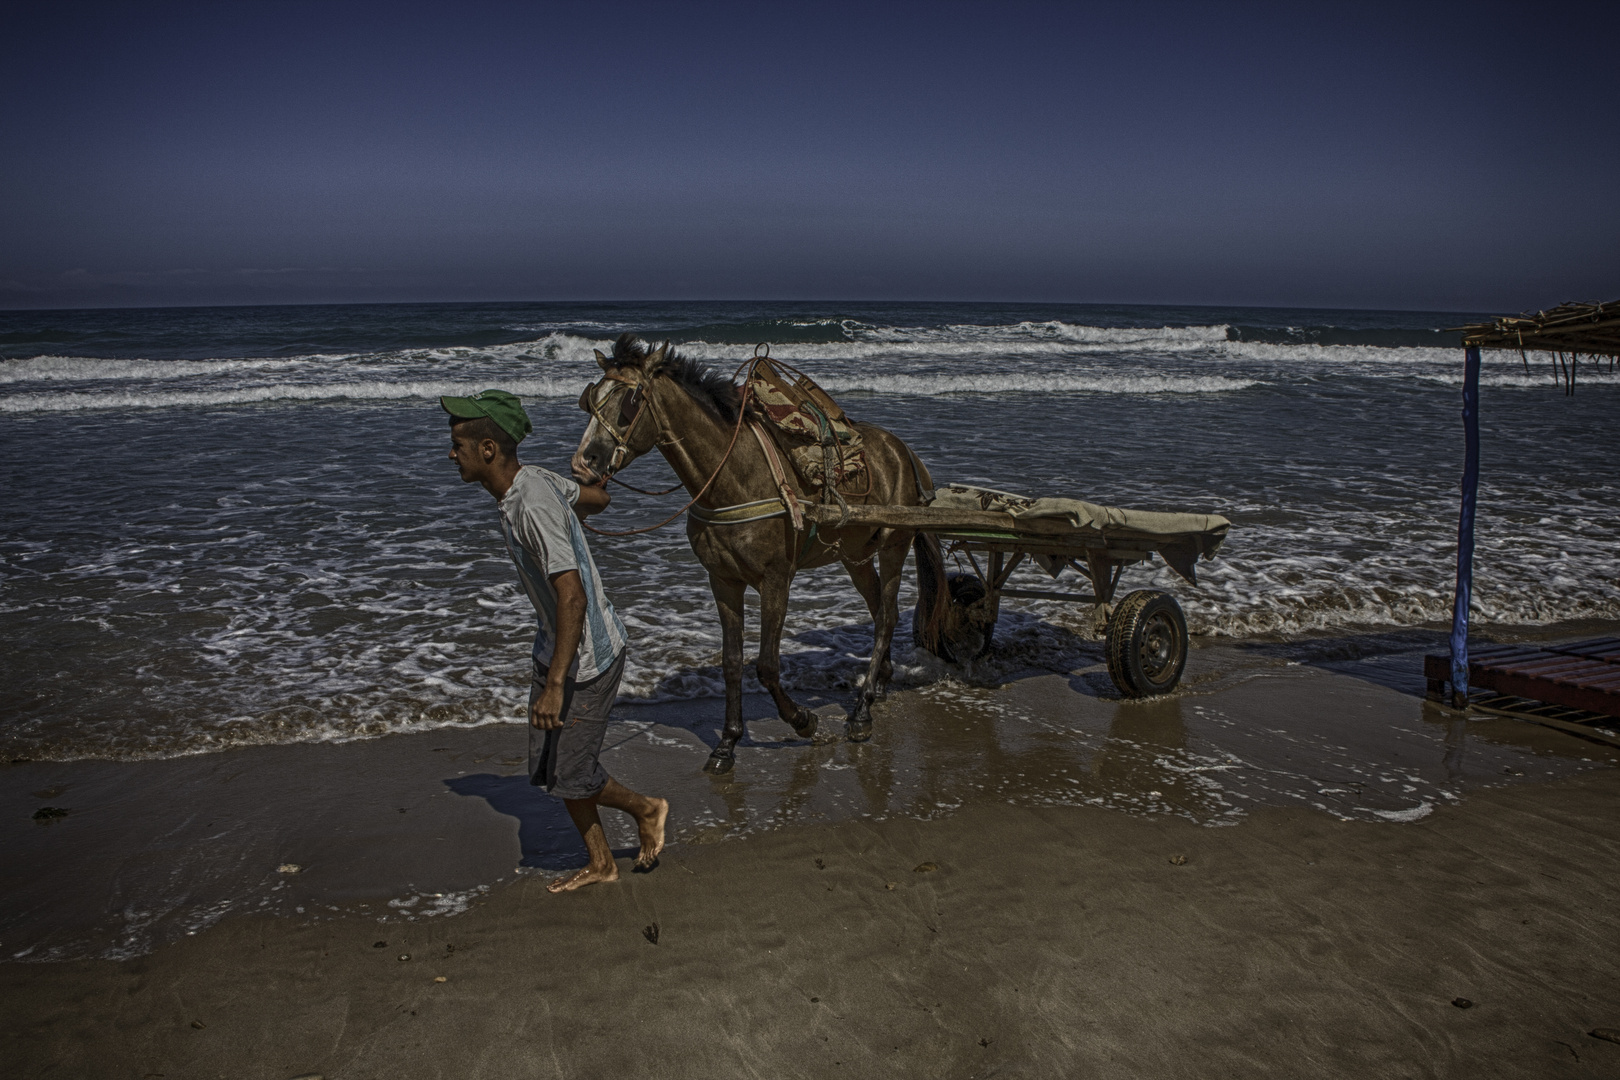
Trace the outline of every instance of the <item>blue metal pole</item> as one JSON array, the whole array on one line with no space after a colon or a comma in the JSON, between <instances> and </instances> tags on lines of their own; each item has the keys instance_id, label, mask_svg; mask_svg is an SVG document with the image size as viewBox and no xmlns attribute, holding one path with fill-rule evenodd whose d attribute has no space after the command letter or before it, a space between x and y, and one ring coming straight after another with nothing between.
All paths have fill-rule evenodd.
<instances>
[{"instance_id":1,"label":"blue metal pole","mask_svg":"<svg viewBox=\"0 0 1620 1080\"><path fill-rule=\"evenodd\" d=\"M1466 349L1463 394L1463 417L1465 432L1465 465L1462 481L1457 556L1457 573L1451 639L1451 678L1454 706L1461 708L1467 706L1469 665L1468 652L1468 626L1472 588L1475 510L1479 470L1479 379L1481 360L1479 347L1471 346Z\"/></svg>"}]
</instances>

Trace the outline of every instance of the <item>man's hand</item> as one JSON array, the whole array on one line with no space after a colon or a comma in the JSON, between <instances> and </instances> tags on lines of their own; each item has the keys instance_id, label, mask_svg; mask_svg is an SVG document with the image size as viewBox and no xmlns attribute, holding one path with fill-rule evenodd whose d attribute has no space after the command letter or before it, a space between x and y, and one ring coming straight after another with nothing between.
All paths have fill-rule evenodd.
<instances>
[{"instance_id":1,"label":"man's hand","mask_svg":"<svg viewBox=\"0 0 1620 1080\"><path fill-rule=\"evenodd\" d=\"M540 696L536 698L530 709L529 722L533 727L542 730L551 730L563 727L563 719L561 715L564 694L562 685L555 685L548 682Z\"/></svg>"},{"instance_id":2,"label":"man's hand","mask_svg":"<svg viewBox=\"0 0 1620 1080\"><path fill-rule=\"evenodd\" d=\"M596 485L578 484L578 494L573 507L576 514L581 520L608 507L612 499L606 487L607 480L604 476Z\"/></svg>"}]
</instances>

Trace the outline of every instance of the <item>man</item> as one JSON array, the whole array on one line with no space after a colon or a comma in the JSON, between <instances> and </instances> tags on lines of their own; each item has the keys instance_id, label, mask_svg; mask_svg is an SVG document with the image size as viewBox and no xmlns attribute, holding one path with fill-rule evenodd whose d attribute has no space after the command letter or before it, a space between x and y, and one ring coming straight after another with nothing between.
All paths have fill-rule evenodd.
<instances>
[{"instance_id":1,"label":"man","mask_svg":"<svg viewBox=\"0 0 1620 1080\"><path fill-rule=\"evenodd\" d=\"M479 482L497 500L502 533L540 623L533 651L534 673L530 694L529 724L544 736L538 756L533 749L539 736L531 731L530 782L562 798L590 854L587 866L548 884L549 892L571 891L592 883L617 880L619 874L599 821L598 805L624 810L636 819L641 844L636 867L645 870L655 866L664 843L668 801L636 794L607 775L598 760L608 717L622 675L627 649L627 634L606 596L579 521L609 504L605 486L587 488L540 467L518 463L517 445L533 428L517 396L493 388L471 397L441 397L441 405L450 414L451 454L464 482Z\"/></svg>"}]
</instances>

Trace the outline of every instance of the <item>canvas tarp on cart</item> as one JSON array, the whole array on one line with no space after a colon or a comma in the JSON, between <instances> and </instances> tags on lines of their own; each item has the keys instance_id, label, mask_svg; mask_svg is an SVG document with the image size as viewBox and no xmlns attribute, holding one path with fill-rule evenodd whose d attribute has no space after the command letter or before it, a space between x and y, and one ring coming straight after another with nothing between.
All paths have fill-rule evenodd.
<instances>
[{"instance_id":1,"label":"canvas tarp on cart","mask_svg":"<svg viewBox=\"0 0 1620 1080\"><path fill-rule=\"evenodd\" d=\"M1230 528L1231 522L1221 515L1153 512L1110 507L1069 498L1030 498L1010 493L958 484L951 484L937 489L931 508L939 508L1004 512L1015 518L1062 519L1078 529L1105 532L1122 530L1166 537L1190 534L1223 534Z\"/></svg>"},{"instance_id":2,"label":"canvas tarp on cart","mask_svg":"<svg viewBox=\"0 0 1620 1080\"><path fill-rule=\"evenodd\" d=\"M1152 512L1109 507L1070 498L1030 498L1006 492L952 483L938 489L929 509L1004 513L1017 522L1052 524L1061 522L1079 536L1096 536L1111 550L1122 542L1133 548L1145 548L1157 553L1174 572L1196 586L1196 562L1212 558L1223 542L1232 523L1220 515ZM1071 557L1051 552L1033 555L1034 560L1055 578Z\"/></svg>"}]
</instances>

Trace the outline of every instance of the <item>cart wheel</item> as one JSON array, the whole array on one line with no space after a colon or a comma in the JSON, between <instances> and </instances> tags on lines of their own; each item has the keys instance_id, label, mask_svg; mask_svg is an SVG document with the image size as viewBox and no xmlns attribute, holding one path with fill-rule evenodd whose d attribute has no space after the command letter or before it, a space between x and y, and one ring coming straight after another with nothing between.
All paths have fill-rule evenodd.
<instances>
[{"instance_id":1,"label":"cart wheel","mask_svg":"<svg viewBox=\"0 0 1620 1080\"><path fill-rule=\"evenodd\" d=\"M913 617L913 641L949 663L961 663L980 658L989 651L993 640L994 621L980 627L971 617L968 610L986 596L984 584L974 575L957 572L946 574L951 603L942 632L934 645L930 646L924 641L923 628L931 610L926 601L931 598L920 596Z\"/></svg>"},{"instance_id":2,"label":"cart wheel","mask_svg":"<svg viewBox=\"0 0 1620 1080\"><path fill-rule=\"evenodd\" d=\"M1189 642L1184 616L1176 600L1168 594L1152 590L1139 590L1131 593L1119 604L1107 627L1106 650L1108 671L1123 697L1148 697L1169 693L1178 683L1186 664Z\"/></svg>"}]
</instances>

